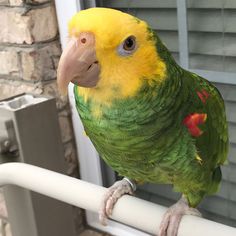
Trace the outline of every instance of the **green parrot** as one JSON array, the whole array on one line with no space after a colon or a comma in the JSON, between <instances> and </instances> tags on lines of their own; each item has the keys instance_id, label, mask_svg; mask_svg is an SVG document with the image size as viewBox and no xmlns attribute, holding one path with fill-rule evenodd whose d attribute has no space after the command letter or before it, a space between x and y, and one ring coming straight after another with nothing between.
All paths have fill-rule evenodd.
<instances>
[{"instance_id":1,"label":"green parrot","mask_svg":"<svg viewBox=\"0 0 236 236\"><path fill-rule=\"evenodd\" d=\"M105 224L107 218L112 214L112 210L117 200L126 193L132 194L135 189L135 184L148 182L150 183L173 184L174 190L182 193L182 198L175 204L168 209L164 216L159 229L158 236L176 236L181 218L184 214L200 215L196 207L206 195L213 194L217 191L221 180L221 171L220 167L226 160L228 149L228 131L224 103L219 91L207 80L180 67L175 61L166 47L161 41L155 32L143 21L133 16L116 10L105 8L92 8L81 11L74 16L69 23L69 41L60 59L58 70L58 86L61 93L66 93L69 82L75 83L74 92L77 109L86 133L105 162L121 175L125 177L109 188L104 198L99 215L101 223Z\"/></svg>"}]
</instances>

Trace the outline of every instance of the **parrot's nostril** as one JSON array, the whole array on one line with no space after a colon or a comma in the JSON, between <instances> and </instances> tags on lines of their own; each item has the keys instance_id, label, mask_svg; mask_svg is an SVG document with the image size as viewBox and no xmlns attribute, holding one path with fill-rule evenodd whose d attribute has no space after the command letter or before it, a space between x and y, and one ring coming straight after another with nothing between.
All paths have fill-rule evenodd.
<instances>
[{"instance_id":1,"label":"parrot's nostril","mask_svg":"<svg viewBox=\"0 0 236 236\"><path fill-rule=\"evenodd\" d=\"M85 44L87 40L85 39L87 38L82 38L81 41L82 44Z\"/></svg>"},{"instance_id":2,"label":"parrot's nostril","mask_svg":"<svg viewBox=\"0 0 236 236\"><path fill-rule=\"evenodd\" d=\"M91 65L90 64L87 70L88 71L94 64L98 64L98 61L93 62Z\"/></svg>"}]
</instances>

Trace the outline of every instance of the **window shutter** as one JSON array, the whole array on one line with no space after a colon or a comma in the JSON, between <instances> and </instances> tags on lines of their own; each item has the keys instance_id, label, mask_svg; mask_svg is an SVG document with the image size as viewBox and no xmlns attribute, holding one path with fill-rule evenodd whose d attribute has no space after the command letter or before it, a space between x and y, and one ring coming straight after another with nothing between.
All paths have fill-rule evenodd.
<instances>
[{"instance_id":1,"label":"window shutter","mask_svg":"<svg viewBox=\"0 0 236 236\"><path fill-rule=\"evenodd\" d=\"M190 69L196 69L220 72L231 72L236 73L236 0L187 0L189 52L189 59ZM229 163L223 167L223 178L220 191L216 195L207 197L199 206L204 216L210 219L227 224L232 226L236 226L236 85L231 85L220 83L214 83L220 91L225 101L228 121L229 125L230 140ZM151 27L156 31L178 62L179 58L178 36L177 7L176 0L121 0L117 1L111 0L101 0L96 3L101 7L106 7L118 9L138 17L148 22ZM160 185L146 184L138 188L137 196L145 199L151 201L168 206L174 203L180 196L180 194L173 192L171 186L167 185Z\"/></svg>"},{"instance_id":2,"label":"window shutter","mask_svg":"<svg viewBox=\"0 0 236 236\"><path fill-rule=\"evenodd\" d=\"M187 0L188 14L187 22L188 20L189 41L190 63L190 69L196 69L207 70L236 73L236 42L235 38L236 34L236 26L235 22L236 18L236 1L213 0L199 1Z\"/></svg>"}]
</instances>

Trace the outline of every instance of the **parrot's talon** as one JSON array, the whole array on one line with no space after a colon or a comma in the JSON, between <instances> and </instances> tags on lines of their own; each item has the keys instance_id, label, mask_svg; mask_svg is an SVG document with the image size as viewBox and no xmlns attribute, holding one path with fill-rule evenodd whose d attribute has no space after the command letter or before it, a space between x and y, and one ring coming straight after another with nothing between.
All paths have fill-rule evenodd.
<instances>
[{"instance_id":1,"label":"parrot's talon","mask_svg":"<svg viewBox=\"0 0 236 236\"><path fill-rule=\"evenodd\" d=\"M99 221L101 225L106 226L107 224L107 217L101 209L99 212Z\"/></svg>"},{"instance_id":2,"label":"parrot's talon","mask_svg":"<svg viewBox=\"0 0 236 236\"><path fill-rule=\"evenodd\" d=\"M164 215L159 229L159 232L158 236L177 236L179 227L179 225L183 216L186 215L192 215L196 216L201 217L201 214L197 209L189 207L187 201L183 196L179 201L168 209Z\"/></svg>"},{"instance_id":3,"label":"parrot's talon","mask_svg":"<svg viewBox=\"0 0 236 236\"><path fill-rule=\"evenodd\" d=\"M99 212L99 220L101 224L105 226L107 223L107 218L111 216L112 214L113 209L118 199L124 195L125 194L131 194L131 196L136 188L136 187L135 183L127 178L125 178L121 180L116 182L109 188L108 189L104 196Z\"/></svg>"}]
</instances>

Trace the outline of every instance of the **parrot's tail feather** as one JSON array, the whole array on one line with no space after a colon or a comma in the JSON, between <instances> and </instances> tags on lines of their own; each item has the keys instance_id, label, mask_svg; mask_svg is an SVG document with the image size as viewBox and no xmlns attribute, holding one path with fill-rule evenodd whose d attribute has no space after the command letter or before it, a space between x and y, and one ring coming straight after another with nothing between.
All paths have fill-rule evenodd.
<instances>
[{"instance_id":1,"label":"parrot's tail feather","mask_svg":"<svg viewBox=\"0 0 236 236\"><path fill-rule=\"evenodd\" d=\"M212 177L212 181L211 186L208 192L209 195L212 194L216 193L218 191L220 184L222 176L221 169L219 165L214 171Z\"/></svg>"}]
</instances>

